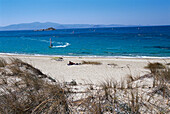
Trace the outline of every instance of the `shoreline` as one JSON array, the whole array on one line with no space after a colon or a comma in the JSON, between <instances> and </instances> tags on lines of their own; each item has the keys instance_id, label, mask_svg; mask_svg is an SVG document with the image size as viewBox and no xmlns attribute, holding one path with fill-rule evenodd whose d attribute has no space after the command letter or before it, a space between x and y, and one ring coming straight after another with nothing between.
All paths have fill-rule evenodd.
<instances>
[{"instance_id":1,"label":"shoreline","mask_svg":"<svg viewBox=\"0 0 170 114\"><path fill-rule=\"evenodd\" d=\"M36 54L22 54L8 53L0 53L0 57L1 55L8 56L21 56L25 57L23 56L28 57L59 57L74 58L80 57L87 58L106 58L110 59L108 58L115 59L170 59L170 57L163 57L149 56L134 56L136 57L130 56L95 56L97 55L91 56L88 55L84 56L76 56L62 55L50 55Z\"/></svg>"}]
</instances>

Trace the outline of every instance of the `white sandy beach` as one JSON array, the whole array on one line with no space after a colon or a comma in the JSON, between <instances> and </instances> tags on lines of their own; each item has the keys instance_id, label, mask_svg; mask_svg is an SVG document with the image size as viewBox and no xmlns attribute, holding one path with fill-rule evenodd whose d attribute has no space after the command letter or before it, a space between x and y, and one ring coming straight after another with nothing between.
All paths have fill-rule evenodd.
<instances>
[{"instance_id":1,"label":"white sandy beach","mask_svg":"<svg viewBox=\"0 0 170 114\"><path fill-rule=\"evenodd\" d=\"M79 83L100 83L100 82L111 78L118 81L122 80L126 80L125 79L128 74L132 74L134 76L141 76L148 73L149 72L148 70L144 68L149 62L154 62L169 63L170 59L160 59L146 58L148 59L140 58L112 58L82 57L63 57L64 61L57 61L52 59L52 57L48 56L37 56L17 55L0 55L0 57L6 58L13 57L18 58L30 64L39 69L44 73L61 82L66 81L70 82L70 81L74 80ZM100 65L73 65L69 66L67 65L69 61L71 61L76 63L80 63L84 60L85 61L95 61L103 63ZM113 64L111 63L117 64L117 66L109 65L107 64Z\"/></svg>"}]
</instances>

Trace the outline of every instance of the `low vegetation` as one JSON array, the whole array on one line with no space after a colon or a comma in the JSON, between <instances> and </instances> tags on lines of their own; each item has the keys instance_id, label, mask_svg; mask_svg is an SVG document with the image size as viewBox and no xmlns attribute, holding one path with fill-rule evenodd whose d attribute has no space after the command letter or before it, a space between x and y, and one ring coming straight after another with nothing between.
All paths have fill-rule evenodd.
<instances>
[{"instance_id":1,"label":"low vegetation","mask_svg":"<svg viewBox=\"0 0 170 114\"><path fill-rule=\"evenodd\" d=\"M68 113L69 111L66 98L66 94L64 90L61 88L59 84L55 83L54 84L54 79L50 78L39 70L24 62L18 59L10 58L11 62L5 66L7 68L1 69L3 73L3 75L1 72L0 79L0 112L5 114L6 113L10 113L8 114L15 113L23 114L28 113L59 113L63 112L64 113Z\"/></svg>"},{"instance_id":2,"label":"low vegetation","mask_svg":"<svg viewBox=\"0 0 170 114\"><path fill-rule=\"evenodd\" d=\"M150 70L151 72L151 73L155 74L156 73L161 69L165 69L165 66L161 63L155 62L157 63L149 63L145 68Z\"/></svg>"},{"instance_id":3,"label":"low vegetation","mask_svg":"<svg viewBox=\"0 0 170 114\"><path fill-rule=\"evenodd\" d=\"M86 64L97 65L101 65L102 63L101 62L91 61L82 61L82 64Z\"/></svg>"},{"instance_id":4,"label":"low vegetation","mask_svg":"<svg viewBox=\"0 0 170 114\"><path fill-rule=\"evenodd\" d=\"M62 113L66 114L71 113L92 113L96 114L111 113L127 113L131 114L150 113L169 113L169 105L170 91L169 87L170 79L170 71L169 67L160 63L149 63L145 68L150 69L150 74L139 77L133 77L132 75L128 75L126 80L118 82L112 79L107 80L102 82L98 85L90 84L85 84L83 85L77 84L74 79L74 85L72 80L70 83L61 83L57 82L52 78L44 74L39 70L31 65L22 61L22 60L14 58L9 58L9 62L8 62L2 58L0 60L1 67L0 65L0 114L7 114L15 113L20 114L26 114L30 113L35 114L42 114L46 113L50 114L57 113ZM143 82L147 81L148 79L152 80L154 86L147 85L143 85L142 81ZM95 62L84 61L84 63L89 64L96 64ZM77 89L79 86L81 89ZM99 62L97 62L98 66Z\"/></svg>"},{"instance_id":5,"label":"low vegetation","mask_svg":"<svg viewBox=\"0 0 170 114\"><path fill-rule=\"evenodd\" d=\"M107 65L115 66L119 66L117 64L113 63Z\"/></svg>"},{"instance_id":6,"label":"low vegetation","mask_svg":"<svg viewBox=\"0 0 170 114\"><path fill-rule=\"evenodd\" d=\"M4 67L8 64L7 63L3 58L0 58L0 67Z\"/></svg>"},{"instance_id":7,"label":"low vegetation","mask_svg":"<svg viewBox=\"0 0 170 114\"><path fill-rule=\"evenodd\" d=\"M170 68L169 67L164 65L161 63L157 63L159 62L155 63L149 63L145 68L149 69L151 74L152 74L152 75L154 79L153 83L153 87L157 86L155 85L162 86L162 84L165 84L170 82Z\"/></svg>"},{"instance_id":8,"label":"low vegetation","mask_svg":"<svg viewBox=\"0 0 170 114\"><path fill-rule=\"evenodd\" d=\"M61 57L52 57L52 60L61 61L63 61L63 58Z\"/></svg>"}]
</instances>

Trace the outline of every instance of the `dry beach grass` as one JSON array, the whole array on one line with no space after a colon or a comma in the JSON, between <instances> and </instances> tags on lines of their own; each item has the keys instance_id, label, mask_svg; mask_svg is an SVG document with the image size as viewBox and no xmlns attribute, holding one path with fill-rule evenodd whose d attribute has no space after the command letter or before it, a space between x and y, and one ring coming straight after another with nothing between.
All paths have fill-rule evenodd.
<instances>
[{"instance_id":1,"label":"dry beach grass","mask_svg":"<svg viewBox=\"0 0 170 114\"><path fill-rule=\"evenodd\" d=\"M69 82L67 81L63 82L59 82L49 76L45 74L40 70L27 63L20 59L12 58L1 58L0 61L0 112L9 114L12 113L18 113L22 114L29 113L46 113L50 114L57 113L102 113L165 113L169 113L170 83L170 69L168 65L161 63L156 62L145 64L144 68L148 69L147 74L138 76L134 76L129 70L129 74L125 76L124 80L117 80L114 78L108 78L104 80L99 83L89 84L91 83L78 83L74 84L73 81ZM88 66L81 65L72 67L92 67L86 64ZM93 67L102 67L97 65ZM115 66L114 69L115 69L120 68Z\"/></svg>"}]
</instances>

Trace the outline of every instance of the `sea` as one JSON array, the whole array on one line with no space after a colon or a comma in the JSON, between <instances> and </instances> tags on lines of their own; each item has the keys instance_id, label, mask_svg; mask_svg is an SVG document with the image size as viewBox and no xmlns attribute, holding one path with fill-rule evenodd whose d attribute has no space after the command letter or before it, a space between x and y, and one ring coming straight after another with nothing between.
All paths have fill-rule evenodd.
<instances>
[{"instance_id":1,"label":"sea","mask_svg":"<svg viewBox=\"0 0 170 114\"><path fill-rule=\"evenodd\" d=\"M0 31L0 54L18 54L35 55L39 56L43 55L58 56L76 56L99 57L125 57L146 58L153 57L162 58L162 57L166 58L170 58L170 26L143 26L141 27L122 27L100 28L94 28L72 29L60 29L53 31L37 31L31 30L9 31ZM50 42L50 38L51 38L53 46L52 48L49 48Z\"/></svg>"}]
</instances>

